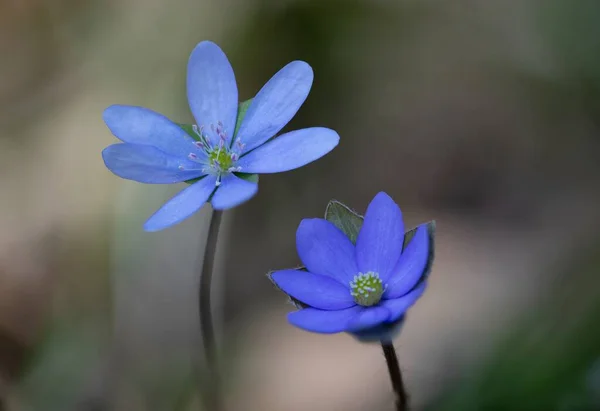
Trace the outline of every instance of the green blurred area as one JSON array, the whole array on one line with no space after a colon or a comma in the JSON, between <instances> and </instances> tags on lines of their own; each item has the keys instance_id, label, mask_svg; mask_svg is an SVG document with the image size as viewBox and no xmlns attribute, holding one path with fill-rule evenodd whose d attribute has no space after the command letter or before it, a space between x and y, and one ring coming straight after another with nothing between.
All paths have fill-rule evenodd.
<instances>
[{"instance_id":1,"label":"green blurred area","mask_svg":"<svg viewBox=\"0 0 600 411\"><path fill-rule=\"evenodd\" d=\"M100 119L103 108L115 102L149 107L184 125L192 122L185 95L185 67L190 50L201 40L212 39L222 46L234 66L242 100L250 99L282 65L297 58L311 63L316 78L308 101L285 130L311 126L334 127L341 136L341 145L327 158L298 171L261 178L259 196L227 216L217 293L228 395L232 409L375 409L390 410L391 398L383 361L357 342L331 338L295 333L285 322L286 306L263 274L273 269L298 265L293 234L301 218L320 217L328 201L336 198L361 213L373 194L384 189L401 204L408 225L437 220L436 259L426 297L413 310L397 343L415 410L600 410L599 260L600 146L600 2L593 0L403 0L232 0L122 1L24 0L0 3L0 259L0 410L137 410L198 409L191 359L197 355L195 286L207 212L168 232L150 235L141 231L143 220L181 187L145 186L119 181L103 167L99 151L114 141Z\"/></svg>"},{"instance_id":2,"label":"green blurred area","mask_svg":"<svg viewBox=\"0 0 600 411\"><path fill-rule=\"evenodd\" d=\"M464 378L457 379L429 409L436 410L507 410L516 409L539 410L596 410L600 405L599 363L600 331L597 326L600 315L600 292L597 288L588 286L595 283L600 265L599 256L596 251L600 242L596 241L579 252L563 267L550 296L528 313L524 313L515 325L503 332L490 355L478 365L476 370Z\"/></svg>"}]
</instances>

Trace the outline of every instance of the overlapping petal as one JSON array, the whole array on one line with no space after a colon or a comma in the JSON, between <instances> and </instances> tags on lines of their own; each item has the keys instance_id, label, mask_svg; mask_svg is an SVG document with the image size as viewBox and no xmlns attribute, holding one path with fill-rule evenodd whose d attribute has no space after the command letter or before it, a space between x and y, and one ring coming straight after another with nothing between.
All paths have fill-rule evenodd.
<instances>
[{"instance_id":1,"label":"overlapping petal","mask_svg":"<svg viewBox=\"0 0 600 411\"><path fill-rule=\"evenodd\" d=\"M142 107L119 105L113 105L104 110L103 119L108 127L115 136L126 143L148 145L155 147L166 154L185 159L192 152L200 157L205 156L204 152L193 144L194 140L180 127L163 115Z\"/></svg>"},{"instance_id":2,"label":"overlapping petal","mask_svg":"<svg viewBox=\"0 0 600 411\"><path fill-rule=\"evenodd\" d=\"M214 194L210 202L215 210L224 210L232 208L252 198L258 192L258 184L240 178L233 174L229 174L223 177L220 185Z\"/></svg>"},{"instance_id":3,"label":"overlapping petal","mask_svg":"<svg viewBox=\"0 0 600 411\"><path fill-rule=\"evenodd\" d=\"M346 331L352 332L364 330L376 326L389 320L390 314L389 310L382 306L373 306L371 307L360 307L363 309L355 315L347 324Z\"/></svg>"},{"instance_id":4,"label":"overlapping petal","mask_svg":"<svg viewBox=\"0 0 600 411\"><path fill-rule=\"evenodd\" d=\"M293 61L284 67L271 78L262 88L254 98L245 116L236 138L240 138L245 145L245 152L253 150L278 133L294 116L309 94L313 79L313 72L311 67L303 61Z\"/></svg>"},{"instance_id":5,"label":"overlapping petal","mask_svg":"<svg viewBox=\"0 0 600 411\"><path fill-rule=\"evenodd\" d=\"M397 204L384 192L380 192L374 198L369 205L365 215L363 224L357 238L356 247L356 255L358 267L362 273L371 271L379 273L381 279L385 283L391 271L397 262L401 254L404 235L404 228L401 211Z\"/></svg>"},{"instance_id":6,"label":"overlapping petal","mask_svg":"<svg viewBox=\"0 0 600 411\"><path fill-rule=\"evenodd\" d=\"M144 183L165 184L181 182L199 177L204 174L198 169L198 164L190 161L186 159L182 160L166 154L153 146L123 143L109 146L103 150L102 155L106 167L119 177ZM180 166L184 166L184 170L179 169Z\"/></svg>"},{"instance_id":7,"label":"overlapping petal","mask_svg":"<svg viewBox=\"0 0 600 411\"><path fill-rule=\"evenodd\" d=\"M356 305L352 297L348 288L330 277L299 270L284 270L271 273L271 278L283 292L312 307L324 310L338 310L348 308Z\"/></svg>"},{"instance_id":8,"label":"overlapping petal","mask_svg":"<svg viewBox=\"0 0 600 411\"><path fill-rule=\"evenodd\" d=\"M144 226L145 231L158 231L176 224L189 217L201 208L211 195L215 188L216 177L212 176L207 176L186 188L173 197L148 219Z\"/></svg>"},{"instance_id":9,"label":"overlapping petal","mask_svg":"<svg viewBox=\"0 0 600 411\"><path fill-rule=\"evenodd\" d=\"M307 308L297 311L288 314L288 320L291 324L308 331L328 334L346 331L348 322L364 309L358 306L354 306L346 309L330 311L328 310L321 310L314 308Z\"/></svg>"},{"instance_id":10,"label":"overlapping petal","mask_svg":"<svg viewBox=\"0 0 600 411\"><path fill-rule=\"evenodd\" d=\"M392 271L387 281L387 287L383 298L390 299L397 298L402 296L409 292L418 282L421 278L428 263L430 247L428 228L427 224L422 224L417 229L415 234L403 252L398 262Z\"/></svg>"},{"instance_id":11,"label":"overlapping petal","mask_svg":"<svg viewBox=\"0 0 600 411\"><path fill-rule=\"evenodd\" d=\"M225 54L214 42L204 41L197 45L191 54L188 62L187 79L187 94L190 107L198 125L203 125L208 134L211 130L211 125L217 127L218 122L222 122L229 141L233 137L238 107L238 92L234 72Z\"/></svg>"},{"instance_id":12,"label":"overlapping petal","mask_svg":"<svg viewBox=\"0 0 600 411\"><path fill-rule=\"evenodd\" d=\"M325 275L333 278L343 284L347 284L358 273L355 258L354 246L346 236L336 227L331 223L322 219L303 219L299 226L296 235L297 250L300 258L308 270L313 273Z\"/></svg>"},{"instance_id":13,"label":"overlapping petal","mask_svg":"<svg viewBox=\"0 0 600 411\"><path fill-rule=\"evenodd\" d=\"M261 174L283 172L298 168L316 160L328 153L338 145L339 137L335 131L327 128L316 127L293 131L282 135L268 142L242 157L237 164L244 172Z\"/></svg>"},{"instance_id":14,"label":"overlapping petal","mask_svg":"<svg viewBox=\"0 0 600 411\"><path fill-rule=\"evenodd\" d=\"M388 320L390 322L396 321L398 319L421 297L425 290L426 286L426 282L424 282L412 291L402 297L388 300L382 300L380 303L381 306L385 308L390 312L390 316Z\"/></svg>"}]
</instances>

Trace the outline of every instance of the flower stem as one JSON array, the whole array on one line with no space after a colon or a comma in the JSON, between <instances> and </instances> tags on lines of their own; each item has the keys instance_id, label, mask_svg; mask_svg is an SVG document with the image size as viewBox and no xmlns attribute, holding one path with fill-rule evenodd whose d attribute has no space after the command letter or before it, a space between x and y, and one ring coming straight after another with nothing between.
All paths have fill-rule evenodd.
<instances>
[{"instance_id":1,"label":"flower stem","mask_svg":"<svg viewBox=\"0 0 600 411\"><path fill-rule=\"evenodd\" d=\"M208 370L210 381L210 387L206 386L203 390L206 409L210 411L220 411L224 410L221 394L221 384L217 357L216 340L211 309L211 288L217 244L218 235L223 212L215 209L212 213L207 241L203 260L199 290L199 307L200 327L205 356L206 365Z\"/></svg>"},{"instance_id":2,"label":"flower stem","mask_svg":"<svg viewBox=\"0 0 600 411\"><path fill-rule=\"evenodd\" d=\"M396 411L408 411L408 397L405 389L397 356L395 349L391 342L382 342L381 343L383 351L387 364L393 389L396 395Z\"/></svg>"}]
</instances>

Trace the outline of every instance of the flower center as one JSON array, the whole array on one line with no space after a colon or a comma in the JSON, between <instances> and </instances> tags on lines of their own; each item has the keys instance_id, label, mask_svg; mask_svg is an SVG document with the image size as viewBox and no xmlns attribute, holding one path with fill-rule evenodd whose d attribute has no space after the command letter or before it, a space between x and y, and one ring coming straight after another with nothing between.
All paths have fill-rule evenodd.
<instances>
[{"instance_id":1,"label":"flower center","mask_svg":"<svg viewBox=\"0 0 600 411\"><path fill-rule=\"evenodd\" d=\"M351 294L358 305L367 307L375 305L380 301L385 289L378 273L372 272L371 271L366 273L360 273L354 276L353 280L350 282Z\"/></svg>"},{"instance_id":2,"label":"flower center","mask_svg":"<svg viewBox=\"0 0 600 411\"><path fill-rule=\"evenodd\" d=\"M219 169L223 172L227 171L233 166L234 161L231 154L228 149L224 148L213 149L207 153L208 155L210 165L215 169Z\"/></svg>"},{"instance_id":3,"label":"flower center","mask_svg":"<svg viewBox=\"0 0 600 411\"><path fill-rule=\"evenodd\" d=\"M221 185L222 176L229 173L241 171L241 167L235 165L241 154L245 146L238 138L230 148L228 142L227 135L222 123L218 122L216 127L211 124L211 134L206 133L203 126L192 125L193 130L198 140L193 143L204 152L205 156L199 156L193 152L188 155L189 159L199 164L200 168L192 170L198 170L203 173L216 175L216 185ZM179 170L191 170L180 165Z\"/></svg>"}]
</instances>

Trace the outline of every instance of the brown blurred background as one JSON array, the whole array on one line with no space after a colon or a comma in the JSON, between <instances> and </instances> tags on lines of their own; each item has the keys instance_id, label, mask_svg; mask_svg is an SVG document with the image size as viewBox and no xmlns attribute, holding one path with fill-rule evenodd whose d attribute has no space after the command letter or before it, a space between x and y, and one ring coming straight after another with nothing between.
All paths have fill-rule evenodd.
<instances>
[{"instance_id":1,"label":"brown blurred background","mask_svg":"<svg viewBox=\"0 0 600 411\"><path fill-rule=\"evenodd\" d=\"M102 122L102 109L116 103L146 106L184 123L192 121L185 96L185 73L188 54L198 42L209 38L222 46L234 66L242 100L249 98L284 64L295 59L307 60L316 72L311 96L287 129L320 125L336 129L343 140L329 156L297 171L261 177L259 196L228 214L220 243L216 312L219 319L228 404L231 410L392 410L392 397L384 361L377 346L362 345L346 335L322 336L296 330L286 323L285 314L292 309L264 276L268 270L297 265L293 234L301 218L321 216L328 201L334 197L362 212L374 194L384 189L401 205L408 227L435 218L438 229L436 262L427 294L412 310L396 346L415 410L600 410L600 235L600 2L593 0L85 0L2 0L0 12L0 410L199 410L190 363L198 352L195 290L209 209L174 228L158 233L143 233L142 222L180 187L148 186L118 179L105 169L99 152L115 140Z\"/></svg>"}]
</instances>

